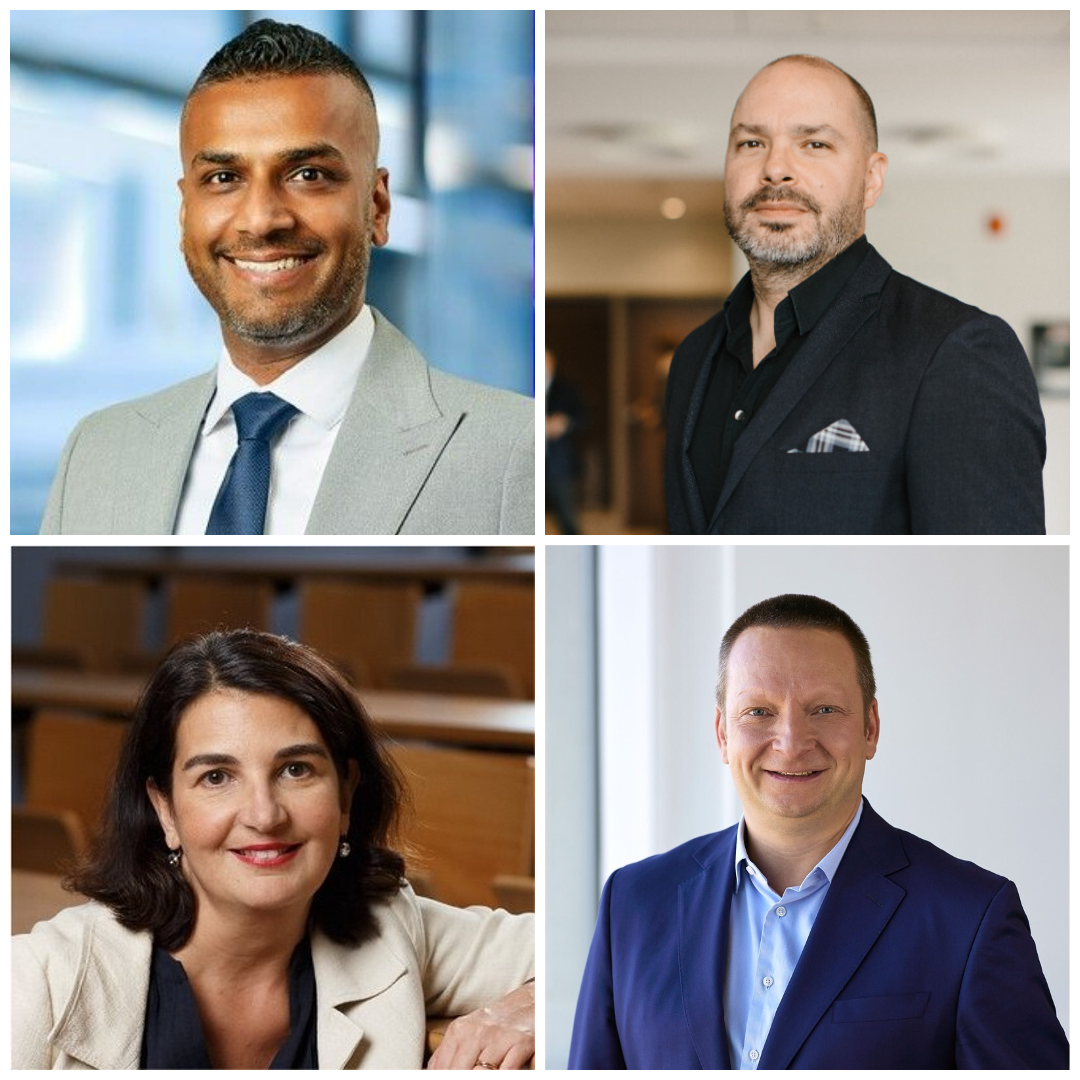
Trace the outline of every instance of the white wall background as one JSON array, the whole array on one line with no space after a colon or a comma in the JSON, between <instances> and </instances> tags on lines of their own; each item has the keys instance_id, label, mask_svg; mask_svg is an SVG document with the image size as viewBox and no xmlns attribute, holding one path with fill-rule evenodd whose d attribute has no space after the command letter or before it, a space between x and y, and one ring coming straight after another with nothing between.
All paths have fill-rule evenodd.
<instances>
[{"instance_id":1,"label":"white wall background","mask_svg":"<svg viewBox=\"0 0 1080 1080\"><path fill-rule=\"evenodd\" d=\"M549 547L546 556L546 685L538 688L539 715L544 716L544 844L536 853L544 887L543 928L552 946L544 951L541 985L545 987L546 1061L548 1067L565 1068L576 998L592 932L598 896L595 887L598 836L597 817L595 555L595 547L576 546ZM544 851L551 854L541 863Z\"/></svg>"},{"instance_id":2,"label":"white wall background","mask_svg":"<svg viewBox=\"0 0 1080 1080\"><path fill-rule=\"evenodd\" d=\"M853 616L871 641L882 726L878 755L867 767L865 794L887 821L1017 882L1061 1021L1068 1031L1068 748L1068 549L1064 546L671 546L598 549L600 786L599 858L592 896L592 917L602 881L613 868L738 821L739 807L713 736L715 656L723 631L740 612L763 598L785 592L809 592L833 601ZM547 955L580 942L580 929L548 913ZM561 1067L557 1049L569 1040L549 1011L547 1067ZM551 547L547 577L549 603L567 583ZM549 708L547 753L550 769L565 750ZM550 815L547 875L557 881L568 853L551 843ZM652 613L648 623L630 617L625 598L633 593L640 611ZM606 769L605 749L619 745L619 769ZM560 679L554 656L548 655L548 692ZM577 978L586 955L577 956Z\"/></svg>"}]
</instances>

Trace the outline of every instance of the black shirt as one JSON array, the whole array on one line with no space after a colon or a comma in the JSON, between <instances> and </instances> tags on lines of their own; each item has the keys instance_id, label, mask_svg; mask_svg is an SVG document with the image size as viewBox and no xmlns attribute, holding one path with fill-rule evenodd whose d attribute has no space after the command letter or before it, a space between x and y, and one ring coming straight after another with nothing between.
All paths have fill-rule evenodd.
<instances>
[{"instance_id":1,"label":"black shirt","mask_svg":"<svg viewBox=\"0 0 1080 1080\"><path fill-rule=\"evenodd\" d=\"M725 302L724 313L726 328L725 343L713 359L708 387L692 438L689 453L707 518L716 506L737 440L752 419L819 319L835 300L870 248L864 235L819 270L791 290L774 311L775 348L754 368L750 313L754 297L750 274L745 275Z\"/></svg>"},{"instance_id":2,"label":"black shirt","mask_svg":"<svg viewBox=\"0 0 1080 1080\"><path fill-rule=\"evenodd\" d=\"M140 1065L140 1069L214 1069L209 1056L194 995L182 965L155 943L153 948L152 963ZM306 935L293 952L288 971L290 1030L270 1065L269 1069L317 1069L316 1016L315 1010L316 988L309 941Z\"/></svg>"}]
</instances>

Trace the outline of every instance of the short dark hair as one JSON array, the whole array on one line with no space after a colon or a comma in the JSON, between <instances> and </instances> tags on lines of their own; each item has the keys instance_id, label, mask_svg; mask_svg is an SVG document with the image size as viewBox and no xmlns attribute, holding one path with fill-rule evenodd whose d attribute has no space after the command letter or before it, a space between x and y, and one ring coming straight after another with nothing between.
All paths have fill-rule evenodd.
<instances>
[{"instance_id":1,"label":"short dark hair","mask_svg":"<svg viewBox=\"0 0 1080 1080\"><path fill-rule=\"evenodd\" d=\"M162 947L175 951L191 937L197 914L195 896L183 876L168 865L163 831L145 788L149 780L170 796L178 726L185 709L209 692L228 689L275 696L298 705L317 727L343 783L354 760L360 775L349 812L349 858L337 858L312 901L312 921L335 942L356 943L373 931L372 901L396 894L403 882L404 860L388 846L403 797L403 781L379 741L375 727L344 676L315 650L272 634L250 630L217 631L180 642L168 653L149 681L136 706L104 814L100 834L84 864L70 878L67 886L109 906L121 924L133 930L151 930Z\"/></svg>"},{"instance_id":2,"label":"short dark hair","mask_svg":"<svg viewBox=\"0 0 1080 1080\"><path fill-rule=\"evenodd\" d=\"M852 647L865 710L876 695L876 685L868 641L854 620L836 605L812 595L784 594L760 602L750 607L732 624L723 637L719 651L718 676L716 691L717 706L726 719L725 703L727 668L730 653L738 637L749 628L761 626L777 629L818 629L841 633Z\"/></svg>"},{"instance_id":3,"label":"short dark hair","mask_svg":"<svg viewBox=\"0 0 1080 1080\"><path fill-rule=\"evenodd\" d=\"M298 25L281 23L271 19L260 19L228 42L208 61L189 92L189 98L205 86L237 79L295 75L341 74L358 86L374 109L374 96L364 75L349 56L323 35Z\"/></svg>"},{"instance_id":4,"label":"short dark hair","mask_svg":"<svg viewBox=\"0 0 1080 1080\"><path fill-rule=\"evenodd\" d=\"M809 54L793 54L773 60L766 68L781 63L791 61L822 69L830 69L845 77L855 91L861 110L864 115L864 124L870 149L875 152L878 148L878 131L875 108L869 94L857 80L837 65L821 57Z\"/></svg>"}]
</instances>

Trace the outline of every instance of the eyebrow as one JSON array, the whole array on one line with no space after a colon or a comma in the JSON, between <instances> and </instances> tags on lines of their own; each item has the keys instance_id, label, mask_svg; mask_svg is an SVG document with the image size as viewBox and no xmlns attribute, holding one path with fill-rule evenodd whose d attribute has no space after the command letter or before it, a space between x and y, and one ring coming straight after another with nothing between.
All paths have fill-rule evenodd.
<instances>
[{"instance_id":1,"label":"eyebrow","mask_svg":"<svg viewBox=\"0 0 1080 1080\"><path fill-rule=\"evenodd\" d=\"M186 771L192 768L207 766L236 766L240 764L239 759L231 755L217 753L198 754L188 759L182 766L182 770ZM329 756L326 750L318 744L306 743L292 745L282 748L275 752L274 759L279 760L308 756L314 756L329 760Z\"/></svg>"},{"instance_id":2,"label":"eyebrow","mask_svg":"<svg viewBox=\"0 0 1080 1080\"><path fill-rule=\"evenodd\" d=\"M824 134L837 141L844 141L844 136L840 131L828 124L797 124L790 129L793 134L802 137ZM759 125L740 122L732 126L731 135L741 134L758 135L768 135L767 129Z\"/></svg>"},{"instance_id":3,"label":"eyebrow","mask_svg":"<svg viewBox=\"0 0 1080 1080\"><path fill-rule=\"evenodd\" d=\"M323 142L304 147L292 148L281 151L275 155L276 159L283 164L292 164L303 161L330 158L340 162L345 160L343 153L330 143ZM235 152L214 150L201 150L194 155L191 162L192 166L200 163L221 166L237 165L245 160L244 155Z\"/></svg>"}]
</instances>

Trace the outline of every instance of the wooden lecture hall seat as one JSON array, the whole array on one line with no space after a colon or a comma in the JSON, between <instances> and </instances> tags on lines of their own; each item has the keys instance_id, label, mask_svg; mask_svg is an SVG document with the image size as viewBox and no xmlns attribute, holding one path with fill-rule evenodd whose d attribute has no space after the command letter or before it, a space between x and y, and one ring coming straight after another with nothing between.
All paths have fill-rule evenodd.
<instances>
[{"instance_id":1,"label":"wooden lecture hall seat","mask_svg":"<svg viewBox=\"0 0 1080 1080\"><path fill-rule=\"evenodd\" d=\"M357 685L387 686L389 669L412 661L415 650L419 615L423 592L419 583L367 583L342 579L321 579L303 580L299 592L299 640L319 650L346 670Z\"/></svg>"},{"instance_id":2,"label":"wooden lecture hall seat","mask_svg":"<svg viewBox=\"0 0 1080 1080\"><path fill-rule=\"evenodd\" d=\"M460 583L454 588L455 595L451 653L451 664L455 667L504 671L511 692L509 696L530 698L534 697L534 587L530 585L506 585L479 583Z\"/></svg>"},{"instance_id":3,"label":"wooden lecture hall seat","mask_svg":"<svg viewBox=\"0 0 1080 1080\"><path fill-rule=\"evenodd\" d=\"M409 866L415 865L426 874L433 895L444 902L460 906L475 904L499 906L493 882L501 874L528 876L533 872L534 838L534 759L524 754L453 748L422 743L399 743L388 746L409 785L412 806L401 826L400 838Z\"/></svg>"},{"instance_id":4,"label":"wooden lecture hall seat","mask_svg":"<svg viewBox=\"0 0 1080 1080\"><path fill-rule=\"evenodd\" d=\"M49 663L48 657L68 653L77 658L78 665L89 669L108 670L118 668L123 657L138 650L141 642L146 596L142 585L133 582L60 577L49 580L46 587L42 642L45 662ZM24 661L32 658L24 654Z\"/></svg>"},{"instance_id":5,"label":"wooden lecture hall seat","mask_svg":"<svg viewBox=\"0 0 1080 1080\"><path fill-rule=\"evenodd\" d=\"M166 647L185 637L220 629L248 628L265 630L270 627L274 587L267 581L237 581L218 575L197 576L186 575L169 581L166 593Z\"/></svg>"},{"instance_id":6,"label":"wooden lecture hall seat","mask_svg":"<svg viewBox=\"0 0 1080 1080\"><path fill-rule=\"evenodd\" d=\"M30 809L67 810L77 815L87 836L94 833L113 775L127 726L125 721L103 719L56 711L42 711L33 716L27 732L25 791L24 805Z\"/></svg>"}]
</instances>

